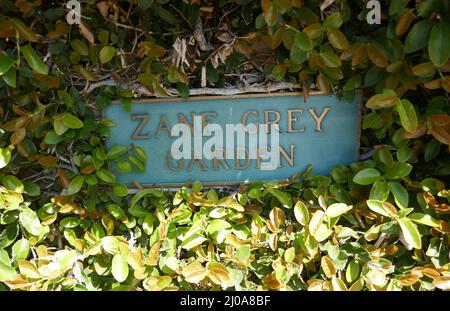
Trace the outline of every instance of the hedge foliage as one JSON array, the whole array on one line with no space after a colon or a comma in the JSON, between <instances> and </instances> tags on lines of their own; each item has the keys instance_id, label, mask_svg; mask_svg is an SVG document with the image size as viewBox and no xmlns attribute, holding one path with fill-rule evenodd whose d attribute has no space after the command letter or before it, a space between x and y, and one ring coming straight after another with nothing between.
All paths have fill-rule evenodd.
<instances>
[{"instance_id":1,"label":"hedge foliage","mask_svg":"<svg viewBox=\"0 0 450 311\"><path fill-rule=\"evenodd\" d=\"M450 2L437 0L383 0L382 24L368 25L366 1L270 0L137 0L81 1L83 18L81 25L67 25L63 3L37 0L0 0L0 268L0 288L16 290L174 290L178 289L285 290L450 290L449 236L450 232L450 115ZM261 182L229 191L205 189L199 181L176 192L148 189L130 195L126 186L115 182L118 172L107 169L118 162L122 172L145 169L147 155L143 149L120 145L105 151L104 142L114 124L97 113L118 98L126 110L141 87L151 94L188 96L191 88L235 86L274 80L297 82L306 90L316 88L350 98L362 87L366 96L363 122L363 161L333 168L328 176L315 176L312 169L294 175L288 184Z\"/></svg>"}]
</instances>

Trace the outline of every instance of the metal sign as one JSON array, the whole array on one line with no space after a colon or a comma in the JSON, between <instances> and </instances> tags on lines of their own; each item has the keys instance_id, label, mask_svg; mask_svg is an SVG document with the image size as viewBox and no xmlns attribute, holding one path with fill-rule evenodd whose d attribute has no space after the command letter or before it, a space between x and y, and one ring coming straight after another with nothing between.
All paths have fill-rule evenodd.
<instances>
[{"instance_id":1,"label":"metal sign","mask_svg":"<svg viewBox=\"0 0 450 311\"><path fill-rule=\"evenodd\" d=\"M195 97L186 100L180 99L144 99L133 102L131 113L124 110L121 104L115 103L105 110L104 116L116 122L107 141L108 148L115 144L140 146L145 149L148 155L145 173L132 172L125 174L117 174L119 182L129 184L135 181L146 186L176 187L199 180L204 184L223 185L245 183L262 180L267 181L285 181L311 164L316 174L328 174L330 169L337 164L347 164L357 160L359 156L360 126L360 102L358 98L351 102L344 101L334 95L315 93L309 94L306 103L301 93L281 93L275 94L254 95ZM187 128L189 133L181 131ZM272 165L264 165L272 161Z\"/></svg>"}]
</instances>

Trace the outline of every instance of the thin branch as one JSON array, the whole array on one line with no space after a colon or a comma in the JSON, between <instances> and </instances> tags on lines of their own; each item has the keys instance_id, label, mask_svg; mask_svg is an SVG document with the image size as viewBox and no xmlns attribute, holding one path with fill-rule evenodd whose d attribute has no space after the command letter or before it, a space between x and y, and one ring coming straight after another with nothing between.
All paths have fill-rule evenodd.
<instances>
[{"instance_id":1,"label":"thin branch","mask_svg":"<svg viewBox=\"0 0 450 311\"><path fill-rule=\"evenodd\" d=\"M255 84L240 88L200 88L190 89L190 96L205 95L219 95L230 96L249 93L270 93L284 90L301 89L301 87L298 83L286 82L279 82L275 83ZM99 87L108 86L116 86L121 88L134 90L137 95L143 95L151 97L165 97L153 92L152 92L144 86L136 82L130 83L121 83L112 79L105 80L90 84L88 88L84 92L85 96L89 94ZM171 97L175 97L179 96L179 91L173 88L168 88L167 90Z\"/></svg>"},{"instance_id":2,"label":"thin branch","mask_svg":"<svg viewBox=\"0 0 450 311\"><path fill-rule=\"evenodd\" d=\"M131 30L137 31L142 33L153 34L155 34L151 31L148 31L140 28L129 25L123 24L119 22L114 21L108 18L106 18L104 19L112 23L118 27Z\"/></svg>"}]
</instances>

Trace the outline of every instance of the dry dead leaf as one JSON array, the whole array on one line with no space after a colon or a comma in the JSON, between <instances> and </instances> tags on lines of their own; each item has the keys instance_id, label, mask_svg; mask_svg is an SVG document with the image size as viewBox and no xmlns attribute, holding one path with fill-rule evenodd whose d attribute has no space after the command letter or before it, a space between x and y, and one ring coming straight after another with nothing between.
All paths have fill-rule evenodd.
<instances>
[{"instance_id":1,"label":"dry dead leaf","mask_svg":"<svg viewBox=\"0 0 450 311\"><path fill-rule=\"evenodd\" d=\"M80 32L84 38L85 38L92 44L94 44L95 40L93 35L92 33L86 24L82 21L81 21L79 25L80 31Z\"/></svg>"}]
</instances>

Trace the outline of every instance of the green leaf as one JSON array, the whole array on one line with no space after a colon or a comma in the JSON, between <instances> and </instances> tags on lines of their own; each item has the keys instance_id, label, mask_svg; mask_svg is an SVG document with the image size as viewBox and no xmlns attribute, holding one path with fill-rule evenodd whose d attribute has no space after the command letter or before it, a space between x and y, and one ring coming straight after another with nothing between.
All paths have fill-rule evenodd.
<instances>
[{"instance_id":1,"label":"green leaf","mask_svg":"<svg viewBox=\"0 0 450 311\"><path fill-rule=\"evenodd\" d=\"M115 180L116 176L107 170L105 169L101 169L96 171L96 176L100 178L103 181L109 183L113 183Z\"/></svg>"},{"instance_id":2,"label":"green leaf","mask_svg":"<svg viewBox=\"0 0 450 311\"><path fill-rule=\"evenodd\" d=\"M234 197L228 196L219 200L219 201L217 204L218 206L223 207L230 208L240 212L242 212L244 211L244 207L239 203L238 203Z\"/></svg>"},{"instance_id":3,"label":"green leaf","mask_svg":"<svg viewBox=\"0 0 450 311\"><path fill-rule=\"evenodd\" d=\"M272 75L273 75L275 79L279 81L283 79L285 75L287 70L287 66L283 64L279 64L279 65L274 66L272 70Z\"/></svg>"},{"instance_id":4,"label":"green leaf","mask_svg":"<svg viewBox=\"0 0 450 311\"><path fill-rule=\"evenodd\" d=\"M16 278L17 274L16 275L16 270L10 266L0 261L0 282L10 281Z\"/></svg>"},{"instance_id":5,"label":"green leaf","mask_svg":"<svg viewBox=\"0 0 450 311\"><path fill-rule=\"evenodd\" d=\"M2 76L3 81L8 85L14 88L16 87L16 70L13 68L11 68L7 73Z\"/></svg>"},{"instance_id":6,"label":"green leaf","mask_svg":"<svg viewBox=\"0 0 450 311\"><path fill-rule=\"evenodd\" d=\"M163 276L157 281L156 285L158 289L158 290L162 290L170 285L172 278L171 277L166 275L167 276Z\"/></svg>"},{"instance_id":7,"label":"green leaf","mask_svg":"<svg viewBox=\"0 0 450 311\"><path fill-rule=\"evenodd\" d=\"M127 159L133 166L137 171L141 172L145 172L145 169L146 163L144 163L136 157L131 155L132 156L128 156Z\"/></svg>"},{"instance_id":8,"label":"green leaf","mask_svg":"<svg viewBox=\"0 0 450 311\"><path fill-rule=\"evenodd\" d=\"M118 172L123 174L131 172L132 168L131 164L129 162L125 161L121 161L117 164L116 169Z\"/></svg>"},{"instance_id":9,"label":"green leaf","mask_svg":"<svg viewBox=\"0 0 450 311\"><path fill-rule=\"evenodd\" d=\"M85 177L83 176L77 176L73 179L72 179L68 186L68 195L73 195L79 192L85 180Z\"/></svg>"},{"instance_id":10,"label":"green leaf","mask_svg":"<svg viewBox=\"0 0 450 311\"><path fill-rule=\"evenodd\" d=\"M406 4L407 3L403 0L392 0L389 6L389 15L392 16L400 13L405 10Z\"/></svg>"},{"instance_id":11,"label":"green leaf","mask_svg":"<svg viewBox=\"0 0 450 311\"><path fill-rule=\"evenodd\" d=\"M308 224L310 220L310 217L308 209L305 203L299 201L295 204L294 209L294 215L297 221L303 226L309 225Z\"/></svg>"},{"instance_id":12,"label":"green leaf","mask_svg":"<svg viewBox=\"0 0 450 311\"><path fill-rule=\"evenodd\" d=\"M360 264L355 260L351 260L348 264L346 271L346 280L348 283L352 283L358 279L360 274L361 268Z\"/></svg>"},{"instance_id":13,"label":"green leaf","mask_svg":"<svg viewBox=\"0 0 450 311\"><path fill-rule=\"evenodd\" d=\"M369 196L371 200L385 201L388 199L389 195L389 188L387 183L381 180L377 180L373 185Z\"/></svg>"},{"instance_id":14,"label":"green leaf","mask_svg":"<svg viewBox=\"0 0 450 311\"><path fill-rule=\"evenodd\" d=\"M335 68L341 66L341 60L339 57L339 56L332 52L320 52L319 54L321 58L324 62L327 67Z\"/></svg>"},{"instance_id":15,"label":"green leaf","mask_svg":"<svg viewBox=\"0 0 450 311\"><path fill-rule=\"evenodd\" d=\"M322 25L323 28L328 30L329 29L335 29L340 28L343 23L342 15L339 11L328 16L325 20Z\"/></svg>"},{"instance_id":16,"label":"green leaf","mask_svg":"<svg viewBox=\"0 0 450 311\"><path fill-rule=\"evenodd\" d=\"M308 226L310 233L314 236L317 232L324 221L325 217L325 213L321 210L317 210L313 215L309 223L309 226Z\"/></svg>"},{"instance_id":17,"label":"green leaf","mask_svg":"<svg viewBox=\"0 0 450 311\"><path fill-rule=\"evenodd\" d=\"M441 145L439 141L435 139L433 139L425 146L424 158L427 162L432 160L439 155L441 147ZM1 164L0 167L1 169ZM0 161L1 163L1 159Z\"/></svg>"},{"instance_id":18,"label":"green leaf","mask_svg":"<svg viewBox=\"0 0 450 311\"><path fill-rule=\"evenodd\" d=\"M112 273L115 279L119 282L124 282L127 278L129 273L129 269L127 261L126 256L122 254L115 254L112 261Z\"/></svg>"},{"instance_id":19,"label":"green leaf","mask_svg":"<svg viewBox=\"0 0 450 311\"><path fill-rule=\"evenodd\" d=\"M135 147L134 152L135 150L136 155L140 161L145 162L143 163L147 162L148 157L146 151L141 147Z\"/></svg>"},{"instance_id":20,"label":"green leaf","mask_svg":"<svg viewBox=\"0 0 450 311\"><path fill-rule=\"evenodd\" d=\"M145 86L150 86L155 82L156 78L157 77L153 74L147 73L142 73L138 75L138 81Z\"/></svg>"},{"instance_id":21,"label":"green leaf","mask_svg":"<svg viewBox=\"0 0 450 311\"><path fill-rule=\"evenodd\" d=\"M445 187L444 183L436 179L432 178L427 178L423 180L420 183L421 186L423 191L426 191L431 193L434 195L435 195L440 191L445 189Z\"/></svg>"},{"instance_id":22,"label":"green leaf","mask_svg":"<svg viewBox=\"0 0 450 311\"><path fill-rule=\"evenodd\" d=\"M22 39L32 42L37 42L39 39L38 35L30 28L23 23L20 19L14 18L10 20L12 24L12 25L19 34L19 38Z\"/></svg>"},{"instance_id":23,"label":"green leaf","mask_svg":"<svg viewBox=\"0 0 450 311\"><path fill-rule=\"evenodd\" d=\"M399 218L402 218L407 216L415 209L413 208L406 208L408 209L403 209L398 212L397 214Z\"/></svg>"},{"instance_id":24,"label":"green leaf","mask_svg":"<svg viewBox=\"0 0 450 311\"><path fill-rule=\"evenodd\" d=\"M390 93L377 94L371 97L366 104L367 108L375 110L387 108L391 107L397 104L400 100L396 94L392 93L388 92Z\"/></svg>"},{"instance_id":25,"label":"green leaf","mask_svg":"<svg viewBox=\"0 0 450 311\"><path fill-rule=\"evenodd\" d=\"M131 207L135 206L138 201L148 195L154 196L156 197L160 197L162 196L162 192L154 189L143 189L145 190L141 190L135 194L131 200L130 204L130 208Z\"/></svg>"},{"instance_id":26,"label":"green leaf","mask_svg":"<svg viewBox=\"0 0 450 311\"><path fill-rule=\"evenodd\" d=\"M22 226L31 234L35 236L39 236L41 232L42 228L42 226L36 213L36 212L27 207L24 207L21 211L19 216L19 220Z\"/></svg>"},{"instance_id":27,"label":"green leaf","mask_svg":"<svg viewBox=\"0 0 450 311\"><path fill-rule=\"evenodd\" d=\"M203 187L202 183L198 180L197 180L193 183L192 188L193 192L197 193L201 191Z\"/></svg>"},{"instance_id":28,"label":"green leaf","mask_svg":"<svg viewBox=\"0 0 450 311\"><path fill-rule=\"evenodd\" d=\"M154 0L139 0L138 2L138 6L145 11L146 10L150 8L153 3Z\"/></svg>"},{"instance_id":29,"label":"green leaf","mask_svg":"<svg viewBox=\"0 0 450 311\"><path fill-rule=\"evenodd\" d=\"M244 262L246 262L250 255L250 247L247 245L243 245L239 247L236 252L236 257L239 261Z\"/></svg>"},{"instance_id":30,"label":"green leaf","mask_svg":"<svg viewBox=\"0 0 450 311\"><path fill-rule=\"evenodd\" d=\"M432 217L430 215L421 213L413 213L409 215L408 218L414 222L428 226L438 228L440 227L440 223Z\"/></svg>"},{"instance_id":31,"label":"green leaf","mask_svg":"<svg viewBox=\"0 0 450 311\"><path fill-rule=\"evenodd\" d=\"M54 130L49 130L51 131L48 131L44 139L44 142L49 145L53 145L57 144L65 139L64 138L64 137L57 134Z\"/></svg>"},{"instance_id":32,"label":"green leaf","mask_svg":"<svg viewBox=\"0 0 450 311\"><path fill-rule=\"evenodd\" d=\"M79 226L81 222L81 219L76 217L65 217L59 223L61 228L75 228Z\"/></svg>"},{"instance_id":33,"label":"green leaf","mask_svg":"<svg viewBox=\"0 0 450 311\"><path fill-rule=\"evenodd\" d=\"M404 209L408 208L409 202L409 195L405 188L399 183L397 182L392 182L392 181L388 183L388 186L390 191L393 195L395 200L395 202L400 209Z\"/></svg>"},{"instance_id":34,"label":"green leaf","mask_svg":"<svg viewBox=\"0 0 450 311\"><path fill-rule=\"evenodd\" d=\"M15 60L5 54L2 54L0 57L0 76L2 76L8 72L15 62Z\"/></svg>"},{"instance_id":35,"label":"green leaf","mask_svg":"<svg viewBox=\"0 0 450 311\"><path fill-rule=\"evenodd\" d=\"M6 226L6 227L0 234L0 249L6 248L7 247L13 243L17 237L19 232L19 227L17 223L13 223Z\"/></svg>"},{"instance_id":36,"label":"green leaf","mask_svg":"<svg viewBox=\"0 0 450 311\"><path fill-rule=\"evenodd\" d=\"M102 238L101 243L102 246L106 253L111 254L119 254L120 250L119 249L119 242L117 238L113 236L106 236Z\"/></svg>"},{"instance_id":37,"label":"green leaf","mask_svg":"<svg viewBox=\"0 0 450 311\"><path fill-rule=\"evenodd\" d=\"M326 208L326 215L330 218L335 218L340 216L346 213L352 209L352 208L353 207L343 203L335 203Z\"/></svg>"},{"instance_id":38,"label":"green leaf","mask_svg":"<svg viewBox=\"0 0 450 311\"><path fill-rule=\"evenodd\" d=\"M62 120L57 119L55 120L54 120L53 124L55 131L55 133L58 135L63 135L69 128L64 124Z\"/></svg>"},{"instance_id":39,"label":"green leaf","mask_svg":"<svg viewBox=\"0 0 450 311\"><path fill-rule=\"evenodd\" d=\"M110 61L114 56L116 51L114 47L112 46L104 46L100 51L99 57L101 64L104 64Z\"/></svg>"},{"instance_id":40,"label":"green leaf","mask_svg":"<svg viewBox=\"0 0 450 311\"><path fill-rule=\"evenodd\" d=\"M281 204L286 208L289 208L289 210L292 206L292 200L290 195L289 194L279 190L275 189L267 189L267 192L271 194L276 197Z\"/></svg>"},{"instance_id":41,"label":"green leaf","mask_svg":"<svg viewBox=\"0 0 450 311\"><path fill-rule=\"evenodd\" d=\"M413 53L418 51L424 48L428 45L430 33L432 28L432 24L426 20L422 20L414 25L409 32L405 41L405 53Z\"/></svg>"},{"instance_id":42,"label":"green leaf","mask_svg":"<svg viewBox=\"0 0 450 311\"><path fill-rule=\"evenodd\" d=\"M158 6L157 12L162 19L169 24L173 25L177 25L178 23L178 18L176 17L169 11L160 6Z\"/></svg>"},{"instance_id":43,"label":"green leaf","mask_svg":"<svg viewBox=\"0 0 450 311\"><path fill-rule=\"evenodd\" d=\"M410 148L405 144L400 146L399 147L396 154L397 154L397 157L398 161L403 162L407 162L411 157L413 153L413 150Z\"/></svg>"},{"instance_id":44,"label":"green leaf","mask_svg":"<svg viewBox=\"0 0 450 311\"><path fill-rule=\"evenodd\" d=\"M106 234L101 224L97 223L94 223L91 228L91 232L96 238L100 240L101 239L106 236Z\"/></svg>"},{"instance_id":45,"label":"green leaf","mask_svg":"<svg viewBox=\"0 0 450 311\"><path fill-rule=\"evenodd\" d=\"M382 147L377 149L376 153L375 154L382 163L388 167L392 167L394 163L394 160L389 147L388 146L384 146Z\"/></svg>"},{"instance_id":46,"label":"green leaf","mask_svg":"<svg viewBox=\"0 0 450 311\"><path fill-rule=\"evenodd\" d=\"M84 40L76 39L71 41L71 47L82 56L88 56L89 54L89 50L88 46Z\"/></svg>"},{"instance_id":47,"label":"green leaf","mask_svg":"<svg viewBox=\"0 0 450 311\"><path fill-rule=\"evenodd\" d=\"M319 17L315 14L313 10L312 10L306 6L303 6L297 10L297 15L299 20L303 23L307 25L309 25L320 22L319 21Z\"/></svg>"},{"instance_id":48,"label":"green leaf","mask_svg":"<svg viewBox=\"0 0 450 311\"><path fill-rule=\"evenodd\" d=\"M78 129L83 127L84 125L84 123L79 119L73 115L69 113L65 113L62 118L62 121L64 125L71 129Z\"/></svg>"},{"instance_id":49,"label":"green leaf","mask_svg":"<svg viewBox=\"0 0 450 311\"><path fill-rule=\"evenodd\" d=\"M386 179L393 180L400 179L409 175L411 172L413 168L411 164L407 163L397 162L395 162L392 168L388 168L385 174L384 175Z\"/></svg>"},{"instance_id":50,"label":"green leaf","mask_svg":"<svg viewBox=\"0 0 450 311\"><path fill-rule=\"evenodd\" d=\"M396 108L400 116L401 123L404 129L407 131L412 133L415 132L418 126L418 119L414 107L411 103L411 102L405 99L404 99L397 103Z\"/></svg>"},{"instance_id":51,"label":"green leaf","mask_svg":"<svg viewBox=\"0 0 450 311\"><path fill-rule=\"evenodd\" d=\"M122 184L118 184L113 187L113 192L119 197L126 197L128 194L128 189L126 185Z\"/></svg>"},{"instance_id":52,"label":"green leaf","mask_svg":"<svg viewBox=\"0 0 450 311\"><path fill-rule=\"evenodd\" d=\"M150 235L153 233L154 227L154 216L150 213L148 213L145 217L143 221L142 227L144 232L148 235Z\"/></svg>"},{"instance_id":53,"label":"green leaf","mask_svg":"<svg viewBox=\"0 0 450 311\"><path fill-rule=\"evenodd\" d=\"M117 219L120 219L125 216L126 213L125 212L119 205L115 204L109 204L107 207L108 211L112 214L111 215Z\"/></svg>"},{"instance_id":54,"label":"green leaf","mask_svg":"<svg viewBox=\"0 0 450 311\"><path fill-rule=\"evenodd\" d=\"M41 59L41 58L36 52L30 45L27 45L23 47L22 46L21 50L28 64L31 68L32 69L37 72L44 75L48 75L48 69Z\"/></svg>"},{"instance_id":55,"label":"green leaf","mask_svg":"<svg viewBox=\"0 0 450 311\"><path fill-rule=\"evenodd\" d=\"M207 193L207 199L211 201L215 204L219 201L218 195L217 194L215 190L214 189L210 189Z\"/></svg>"},{"instance_id":56,"label":"green leaf","mask_svg":"<svg viewBox=\"0 0 450 311\"><path fill-rule=\"evenodd\" d=\"M445 3L445 1L439 0L424 0L419 3L418 3L416 8L419 15L426 18L427 17L432 13L436 11L439 11L442 7L441 5Z\"/></svg>"},{"instance_id":57,"label":"green leaf","mask_svg":"<svg viewBox=\"0 0 450 311\"><path fill-rule=\"evenodd\" d=\"M207 240L203 235L197 233L190 236L181 243L181 247L187 250L189 250L197 246L202 244L203 242Z\"/></svg>"},{"instance_id":58,"label":"green leaf","mask_svg":"<svg viewBox=\"0 0 450 311\"><path fill-rule=\"evenodd\" d=\"M440 19L442 20L435 22L432 29L429 41L428 49L430 60L438 67L444 66L450 56L450 23L444 19Z\"/></svg>"},{"instance_id":59,"label":"green leaf","mask_svg":"<svg viewBox=\"0 0 450 311\"><path fill-rule=\"evenodd\" d=\"M353 181L358 184L363 185L370 185L372 184L381 178L381 175L379 171L373 168L367 168L360 171L353 177Z\"/></svg>"},{"instance_id":60,"label":"green leaf","mask_svg":"<svg viewBox=\"0 0 450 311\"><path fill-rule=\"evenodd\" d=\"M331 195L332 194L335 198L335 200L339 202L348 204L352 204L352 201L348 193L344 188L343 186L336 184L331 184L329 190Z\"/></svg>"},{"instance_id":61,"label":"green leaf","mask_svg":"<svg viewBox=\"0 0 450 311\"><path fill-rule=\"evenodd\" d=\"M309 36L306 33L302 32L297 32L295 35L294 44L304 51L308 52L312 50L313 48L313 43Z\"/></svg>"},{"instance_id":62,"label":"green leaf","mask_svg":"<svg viewBox=\"0 0 450 311\"><path fill-rule=\"evenodd\" d=\"M19 193L24 193L24 186L22 182L16 177L12 175L7 175L2 178L2 182L5 187L9 190Z\"/></svg>"},{"instance_id":63,"label":"green leaf","mask_svg":"<svg viewBox=\"0 0 450 311\"><path fill-rule=\"evenodd\" d=\"M391 204L390 203L376 200L367 200L366 202L368 207L373 211L377 213L387 217L391 217L396 214L395 206L393 209ZM391 206L392 210L388 208Z\"/></svg>"},{"instance_id":64,"label":"green leaf","mask_svg":"<svg viewBox=\"0 0 450 311\"><path fill-rule=\"evenodd\" d=\"M330 29L327 34L328 39L334 48L341 50L345 50L349 48L349 44L347 39L343 33L340 30L336 29Z\"/></svg>"},{"instance_id":65,"label":"green leaf","mask_svg":"<svg viewBox=\"0 0 450 311\"><path fill-rule=\"evenodd\" d=\"M292 63L299 65L304 63L308 58L308 53L302 49L300 47L298 44L293 44L293 45L290 51L290 59Z\"/></svg>"},{"instance_id":66,"label":"green leaf","mask_svg":"<svg viewBox=\"0 0 450 311\"><path fill-rule=\"evenodd\" d=\"M347 183L348 179L348 168L342 165L338 165L334 167L333 167L331 171L331 175L332 177L336 182L340 184L344 184Z\"/></svg>"},{"instance_id":67,"label":"green leaf","mask_svg":"<svg viewBox=\"0 0 450 311\"><path fill-rule=\"evenodd\" d=\"M410 220L407 218L399 218L398 221L399 224L403 233L405 240L408 244L417 249L421 249L422 245L421 240L421 236L416 225Z\"/></svg>"},{"instance_id":68,"label":"green leaf","mask_svg":"<svg viewBox=\"0 0 450 311\"><path fill-rule=\"evenodd\" d=\"M231 227L231 224L228 222L224 220L220 219L214 219L208 224L207 229L208 234L213 235L219 232L229 228Z\"/></svg>"},{"instance_id":69,"label":"green leaf","mask_svg":"<svg viewBox=\"0 0 450 311\"><path fill-rule=\"evenodd\" d=\"M358 88L362 85L362 79L360 74L353 76L347 80L347 81L343 87L343 90L346 91L352 91Z\"/></svg>"},{"instance_id":70,"label":"green leaf","mask_svg":"<svg viewBox=\"0 0 450 311\"><path fill-rule=\"evenodd\" d=\"M139 218L144 217L148 214L149 214L149 210L146 209L138 205L133 205L135 206L131 206L128 210L128 213L135 217Z\"/></svg>"}]
</instances>

